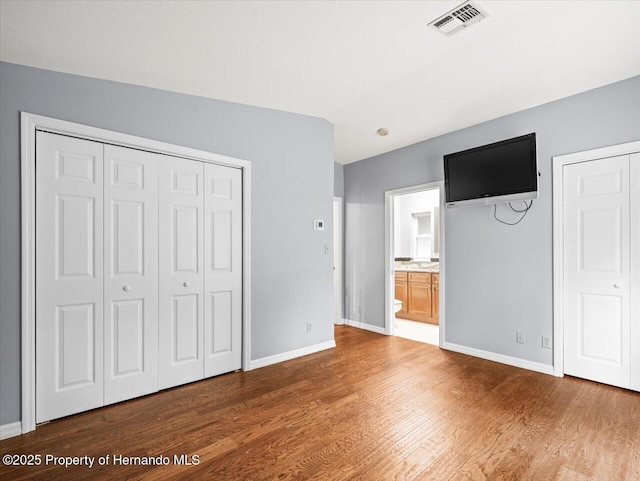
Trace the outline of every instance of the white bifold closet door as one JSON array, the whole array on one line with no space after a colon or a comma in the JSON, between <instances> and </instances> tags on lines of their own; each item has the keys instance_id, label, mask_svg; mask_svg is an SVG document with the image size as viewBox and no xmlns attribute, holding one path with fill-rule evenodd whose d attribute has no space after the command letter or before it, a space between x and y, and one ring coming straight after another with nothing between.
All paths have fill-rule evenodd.
<instances>
[{"instance_id":1,"label":"white bifold closet door","mask_svg":"<svg viewBox=\"0 0 640 481\"><path fill-rule=\"evenodd\" d=\"M208 377L239 369L241 365L242 335L242 258L241 254L242 238L242 207L241 170L212 164L204 164L204 251L204 376Z\"/></svg>"},{"instance_id":2,"label":"white bifold closet door","mask_svg":"<svg viewBox=\"0 0 640 481\"><path fill-rule=\"evenodd\" d=\"M203 338L203 290L204 286L203 265L203 163L166 157L160 160L159 233L160 305L159 384L161 389L202 379L204 375Z\"/></svg>"},{"instance_id":3,"label":"white bifold closet door","mask_svg":"<svg viewBox=\"0 0 640 481\"><path fill-rule=\"evenodd\" d=\"M42 422L241 368L242 328L242 172L238 169L53 134L37 132L36 171L36 422Z\"/></svg>"},{"instance_id":4,"label":"white bifold closet door","mask_svg":"<svg viewBox=\"0 0 640 481\"><path fill-rule=\"evenodd\" d=\"M103 281L103 144L44 133L37 133L36 184L36 370L36 422L42 422L103 405L104 384L103 379Z\"/></svg>"},{"instance_id":5,"label":"white bifold closet door","mask_svg":"<svg viewBox=\"0 0 640 481\"><path fill-rule=\"evenodd\" d=\"M240 369L241 365L241 347L242 261L241 257L242 211L241 173L239 169L166 157L160 163L160 323L160 388L165 388Z\"/></svg>"},{"instance_id":6,"label":"white bifold closet door","mask_svg":"<svg viewBox=\"0 0 640 481\"><path fill-rule=\"evenodd\" d=\"M104 145L104 300L104 358L105 364L104 381L105 385L104 402L108 404L158 391L158 240L158 155L138 150L108 145Z\"/></svg>"}]
</instances>

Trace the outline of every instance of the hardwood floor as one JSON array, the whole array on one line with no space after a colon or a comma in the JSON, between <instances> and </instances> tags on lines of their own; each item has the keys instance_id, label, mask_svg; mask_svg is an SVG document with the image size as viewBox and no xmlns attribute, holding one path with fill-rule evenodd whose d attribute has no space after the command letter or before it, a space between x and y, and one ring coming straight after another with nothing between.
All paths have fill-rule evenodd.
<instances>
[{"instance_id":1,"label":"hardwood floor","mask_svg":"<svg viewBox=\"0 0 640 481\"><path fill-rule=\"evenodd\" d=\"M41 454L42 465L17 468L0 465L0 479L72 480L77 479L154 479L269 480L536 480L640 480L640 394L569 377L561 379L442 350L432 346L396 337L388 337L346 326L336 326L337 348L250 372L233 373L41 425L35 432L0 442L0 454ZM95 456L95 466L44 466L46 454L58 456ZM168 456L168 466L113 465L115 455L130 457ZM174 465L173 455L198 455L198 465ZM97 466L97 458L109 455L109 466Z\"/></svg>"}]
</instances>

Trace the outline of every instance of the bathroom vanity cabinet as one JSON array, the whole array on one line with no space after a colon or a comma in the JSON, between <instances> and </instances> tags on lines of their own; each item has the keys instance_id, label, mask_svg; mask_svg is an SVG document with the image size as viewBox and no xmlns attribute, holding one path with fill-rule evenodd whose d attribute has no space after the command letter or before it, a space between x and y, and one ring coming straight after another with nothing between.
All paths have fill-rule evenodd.
<instances>
[{"instance_id":1,"label":"bathroom vanity cabinet","mask_svg":"<svg viewBox=\"0 0 640 481\"><path fill-rule=\"evenodd\" d=\"M402 301L402 310L396 313L396 317L406 319L438 325L439 305L439 273L408 271L395 271L395 298Z\"/></svg>"}]
</instances>

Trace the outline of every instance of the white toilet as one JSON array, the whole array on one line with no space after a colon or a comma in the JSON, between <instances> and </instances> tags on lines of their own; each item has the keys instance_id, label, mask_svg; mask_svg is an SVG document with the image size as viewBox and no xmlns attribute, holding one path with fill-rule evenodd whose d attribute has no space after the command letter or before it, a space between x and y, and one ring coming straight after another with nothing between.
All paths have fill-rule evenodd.
<instances>
[{"instance_id":1,"label":"white toilet","mask_svg":"<svg viewBox=\"0 0 640 481\"><path fill-rule=\"evenodd\" d=\"M395 313L399 312L402 308L402 301L397 299L394 299L394 313Z\"/></svg>"}]
</instances>

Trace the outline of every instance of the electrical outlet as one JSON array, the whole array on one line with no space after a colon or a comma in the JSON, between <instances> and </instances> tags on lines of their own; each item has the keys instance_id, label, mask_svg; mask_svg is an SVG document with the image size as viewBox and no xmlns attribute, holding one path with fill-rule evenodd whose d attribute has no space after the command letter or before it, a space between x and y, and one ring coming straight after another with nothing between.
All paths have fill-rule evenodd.
<instances>
[{"instance_id":1,"label":"electrical outlet","mask_svg":"<svg viewBox=\"0 0 640 481\"><path fill-rule=\"evenodd\" d=\"M516 342L521 344L525 344L525 332L523 331L516 331Z\"/></svg>"},{"instance_id":2,"label":"electrical outlet","mask_svg":"<svg viewBox=\"0 0 640 481\"><path fill-rule=\"evenodd\" d=\"M307 333L311 332L312 328L312 324L311 323L307 323Z\"/></svg>"},{"instance_id":3,"label":"electrical outlet","mask_svg":"<svg viewBox=\"0 0 640 481\"><path fill-rule=\"evenodd\" d=\"M545 348L550 349L552 348L552 344L551 337L549 336L542 336L542 347Z\"/></svg>"}]
</instances>

